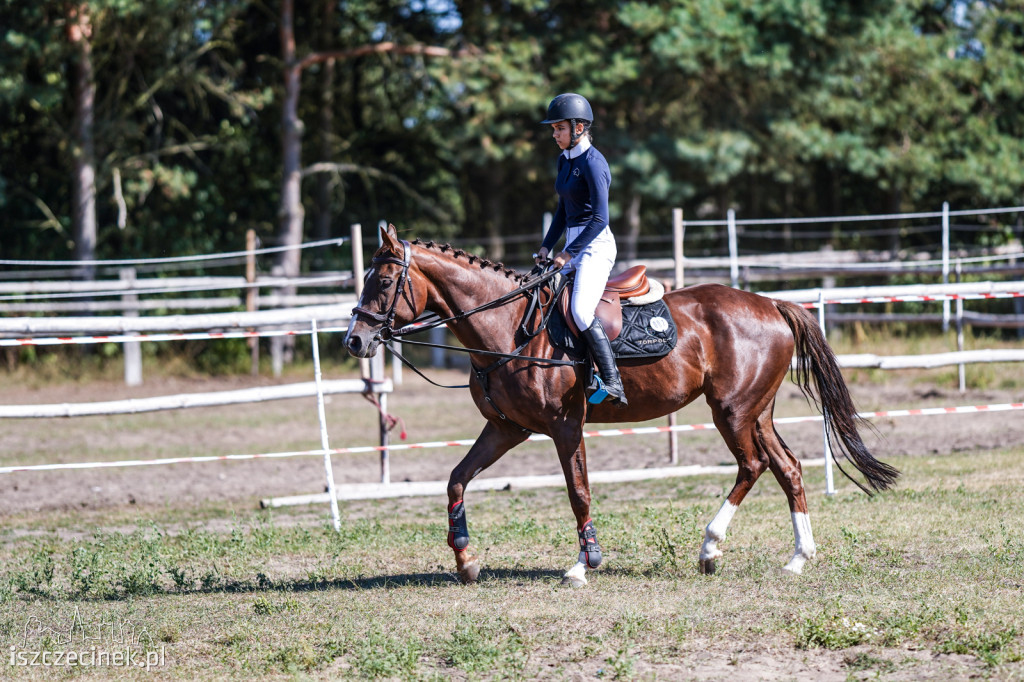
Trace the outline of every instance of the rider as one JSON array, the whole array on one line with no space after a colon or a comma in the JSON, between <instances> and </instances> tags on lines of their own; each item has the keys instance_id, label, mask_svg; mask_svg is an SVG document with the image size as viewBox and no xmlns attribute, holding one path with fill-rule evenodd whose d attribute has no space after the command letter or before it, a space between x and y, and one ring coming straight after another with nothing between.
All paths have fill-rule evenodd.
<instances>
[{"instance_id":1,"label":"rider","mask_svg":"<svg viewBox=\"0 0 1024 682\"><path fill-rule=\"evenodd\" d=\"M625 406L627 402L610 342L600 320L594 315L617 255L615 239L609 226L609 191L611 176L607 160L593 145L589 130L594 117L590 103L578 93L563 93L554 98L549 105L546 119L540 124L552 126L554 139L561 150L555 187L559 197L558 205L549 229L535 257L537 263L542 265L564 232L567 246L552 259L554 267L576 272L571 305L571 313L587 344L598 368L604 389L614 404Z\"/></svg>"}]
</instances>

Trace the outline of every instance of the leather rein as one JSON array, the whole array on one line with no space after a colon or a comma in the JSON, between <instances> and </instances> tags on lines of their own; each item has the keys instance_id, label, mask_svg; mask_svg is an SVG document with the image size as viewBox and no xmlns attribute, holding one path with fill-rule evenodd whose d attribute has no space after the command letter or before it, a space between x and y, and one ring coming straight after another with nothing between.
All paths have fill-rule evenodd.
<instances>
[{"instance_id":1,"label":"leather rein","mask_svg":"<svg viewBox=\"0 0 1024 682\"><path fill-rule=\"evenodd\" d=\"M409 280L408 274L411 263L411 245L407 240L401 240L403 247L402 259L392 256L375 256L371 261L371 266L394 264L402 267L394 297L386 313L378 313L359 306L353 308L353 314L367 317L382 325L375 336L382 343L406 366L433 385L445 388L466 388L470 385L446 385L437 383L425 375L410 361L395 349L393 341L409 334L421 332L464 319L474 314L499 307L523 295L530 296L530 301L519 328L527 339L510 353L408 340L401 343L494 357L499 359L481 370L470 364L484 389L485 398L492 404L502 419L507 418L491 401L487 389L487 374L516 359L552 366L575 366L583 363L577 360L564 360L526 356L521 354L526 347L546 326L555 307L553 296L546 312L540 300L540 293L542 285L557 275L559 271L554 270L541 274L510 292L477 307L446 318L438 318L426 322L412 323L398 329L393 328L398 303ZM541 320L532 332L527 326L538 307L542 310ZM410 288L410 301L415 298Z\"/></svg>"}]
</instances>

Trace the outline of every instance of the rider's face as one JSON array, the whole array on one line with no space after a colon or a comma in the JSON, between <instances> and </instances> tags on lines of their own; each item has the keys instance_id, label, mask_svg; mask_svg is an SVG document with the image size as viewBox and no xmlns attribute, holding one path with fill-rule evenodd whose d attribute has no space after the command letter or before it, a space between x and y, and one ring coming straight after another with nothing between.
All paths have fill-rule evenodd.
<instances>
[{"instance_id":1,"label":"rider's face","mask_svg":"<svg viewBox=\"0 0 1024 682\"><path fill-rule=\"evenodd\" d=\"M553 131L553 137L560 149L565 150L569 148L571 143L571 123L567 120L562 120L551 124ZM583 123L577 123L577 134L582 134L584 126Z\"/></svg>"}]
</instances>

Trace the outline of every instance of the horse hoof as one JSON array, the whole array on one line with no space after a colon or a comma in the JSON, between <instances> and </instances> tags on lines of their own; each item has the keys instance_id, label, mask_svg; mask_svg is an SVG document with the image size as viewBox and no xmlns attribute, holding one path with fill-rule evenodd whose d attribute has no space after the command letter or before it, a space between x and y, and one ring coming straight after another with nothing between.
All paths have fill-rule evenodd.
<instances>
[{"instance_id":1,"label":"horse hoof","mask_svg":"<svg viewBox=\"0 0 1024 682\"><path fill-rule=\"evenodd\" d=\"M587 578L568 574L562 578L561 583L562 586L568 586L574 588L582 588L588 584Z\"/></svg>"},{"instance_id":2,"label":"horse hoof","mask_svg":"<svg viewBox=\"0 0 1024 682\"><path fill-rule=\"evenodd\" d=\"M716 561L712 558L707 559L701 559L699 563L699 570L701 574L708 575L714 575L716 572Z\"/></svg>"},{"instance_id":3,"label":"horse hoof","mask_svg":"<svg viewBox=\"0 0 1024 682\"><path fill-rule=\"evenodd\" d=\"M458 573L460 579L463 584L472 584L476 582L478 578L480 570L480 565L478 560L474 558L459 568Z\"/></svg>"}]
</instances>

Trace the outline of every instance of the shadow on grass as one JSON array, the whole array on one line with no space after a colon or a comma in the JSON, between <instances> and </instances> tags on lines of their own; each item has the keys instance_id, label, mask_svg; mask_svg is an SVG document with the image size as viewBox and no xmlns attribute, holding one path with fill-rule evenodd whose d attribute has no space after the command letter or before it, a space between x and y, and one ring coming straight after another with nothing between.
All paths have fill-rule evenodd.
<instances>
[{"instance_id":1,"label":"shadow on grass","mask_svg":"<svg viewBox=\"0 0 1024 682\"><path fill-rule=\"evenodd\" d=\"M270 580L261 575L255 580L226 580L217 585L167 587L159 585L148 585L145 589L127 590L121 589L103 594L87 594L77 593L53 594L48 591L36 590L25 590L15 597L40 599L50 601L122 601L133 598L156 596L184 596L200 594L287 593L350 591L430 587L461 584L455 572L422 573L374 576L349 579L302 579ZM479 583L513 582L523 584L545 581L561 581L563 571L549 570L502 569L483 569L479 577Z\"/></svg>"},{"instance_id":2,"label":"shadow on grass","mask_svg":"<svg viewBox=\"0 0 1024 682\"><path fill-rule=\"evenodd\" d=\"M428 587L461 583L455 572L435 572L429 573L405 574L358 578L316 581L281 581L265 587L256 587L255 591L263 590L293 592L340 590L368 590L413 587ZM540 581L561 580L563 571L550 570L499 569L483 569L480 574L478 583L501 582L509 582L530 583Z\"/></svg>"}]
</instances>

